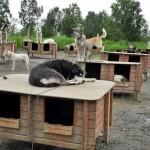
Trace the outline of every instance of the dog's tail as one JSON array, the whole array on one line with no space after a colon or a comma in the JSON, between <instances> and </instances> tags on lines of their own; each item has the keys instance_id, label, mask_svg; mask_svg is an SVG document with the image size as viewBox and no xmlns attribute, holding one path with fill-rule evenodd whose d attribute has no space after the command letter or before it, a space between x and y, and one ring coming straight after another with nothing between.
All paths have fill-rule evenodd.
<instances>
[{"instance_id":1,"label":"dog's tail","mask_svg":"<svg viewBox=\"0 0 150 150\"><path fill-rule=\"evenodd\" d=\"M102 38L106 38L107 34L106 30L103 28L102 31L103 31L102 35L99 36Z\"/></svg>"}]
</instances>

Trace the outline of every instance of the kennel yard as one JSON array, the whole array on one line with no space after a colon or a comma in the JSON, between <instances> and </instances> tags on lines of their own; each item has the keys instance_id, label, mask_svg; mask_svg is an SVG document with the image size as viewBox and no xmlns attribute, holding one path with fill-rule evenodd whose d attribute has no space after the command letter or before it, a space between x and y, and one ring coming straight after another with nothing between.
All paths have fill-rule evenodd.
<instances>
[{"instance_id":1,"label":"kennel yard","mask_svg":"<svg viewBox=\"0 0 150 150\"><path fill-rule=\"evenodd\" d=\"M133 94L114 94L114 98L112 108L113 106L112 113L112 124L109 130L109 141L107 145L103 141L102 134L100 134L95 144L95 150L123 150L132 149L141 150L141 149L145 150L149 150L150 144L150 114L150 91L149 93L150 85L150 70L148 70L148 77L146 81L142 81L141 88L140 93L139 91L138 101L134 99ZM40 134L35 134L36 130L41 129L41 123L44 118L40 118L44 115L43 105L47 104L47 96L40 96L40 98L36 98L35 96L31 96L31 97L27 99L26 94L21 97L21 109L24 113L19 116L18 111L15 111L15 116L17 117L13 123L13 127L18 128L19 125L22 125L22 129L19 133L17 129L10 129L4 128L0 130L0 132L4 132L6 130L7 132L12 131L13 134L22 134L26 136L26 139L30 137L31 139L36 136L43 138L43 133L41 134L44 130L40 130ZM24 69L21 62L17 62L16 66L17 68L15 72L11 72L9 67L9 63L7 62L4 63L0 62L0 70L1 74L29 73L32 68L36 65L47 60L52 59L50 58L46 59L42 57L43 58L34 57L30 57L30 69L27 73ZM0 141L0 149L9 150L16 150L20 149L25 150L31 150L32 146L31 143L9 140L4 140L3 137ZM35 149L46 150L64 150L64 148L58 148L44 145L36 144L35 142L34 147ZM64 54L62 52L58 53L57 58L63 58L72 60L75 58L69 58ZM2 96L6 97L14 97L14 100L17 101L20 97L17 93L12 94L11 96L7 95L7 94ZM32 115L30 121L26 119L30 116L26 113L29 109ZM47 127L45 123L45 132L49 132L49 126ZM18 118L23 116L24 121L20 122ZM36 124L32 122L33 117L37 119ZM27 129L28 124L34 128ZM16 106L13 108L19 108L18 105L20 105L16 102ZM91 97L95 97L95 90ZM12 105L11 101L6 103L8 104ZM77 102L74 107L77 108ZM34 134L28 134L33 132L34 129ZM135 69L135 65L131 66ZM115 64L110 64L111 67ZM83 104L84 106L84 102L80 100ZM37 113L36 118L34 115ZM62 100L64 102L64 96ZM65 98L65 101L69 100ZM84 107L80 107L82 110ZM57 139L61 139L59 136ZM112 69L107 69L111 71ZM80 102L77 100L78 104ZM40 111L37 110L40 108ZM7 128L11 128L11 126ZM69 141L72 139L68 139ZM67 147L70 149L72 148ZM10 137L13 138L13 136ZM137 65L138 67L138 62ZM25 91L28 92L30 91ZM82 122L77 122L80 123Z\"/></svg>"}]
</instances>

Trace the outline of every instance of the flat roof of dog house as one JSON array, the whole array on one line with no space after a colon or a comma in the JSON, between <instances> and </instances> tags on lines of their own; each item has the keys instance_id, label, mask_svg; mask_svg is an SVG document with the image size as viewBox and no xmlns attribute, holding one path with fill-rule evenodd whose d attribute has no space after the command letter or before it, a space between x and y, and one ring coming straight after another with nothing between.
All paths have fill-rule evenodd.
<instances>
[{"instance_id":1,"label":"flat roof of dog house","mask_svg":"<svg viewBox=\"0 0 150 150\"><path fill-rule=\"evenodd\" d=\"M115 84L114 82L110 81L97 80L94 82L87 82L79 85L65 86L61 86L54 88L40 88L32 86L28 83L28 79L29 75L25 74L14 74L10 75L7 75L8 79L4 80L1 76L0 81L0 92L12 93L16 93L21 95L20 102L21 100L21 107L20 111L21 113L20 124L17 119L17 123L18 130L14 129L10 129L6 124L1 124L4 126L0 126L1 134L0 132L0 137L5 138L14 139L44 144L74 149L87 149L89 146L91 150L94 150L94 146L96 139L99 135L101 131L103 131L104 141L108 144L109 136L109 127L112 121L112 100L113 98L112 93L112 89ZM50 124L42 118L45 116L44 111L45 107L44 102L48 97L48 101L54 101L59 99L60 101L65 99L72 102L74 101L74 112L73 118L74 122L71 126L71 128L66 126L60 126L56 124ZM21 122L28 125L25 128L21 123ZM40 97L38 103L35 96ZM7 120L6 121L12 122L10 118L6 118ZM14 101L13 100L10 96L10 100ZM0 120L3 123L5 120ZM45 126L41 125L44 124ZM66 136L69 135L70 137Z\"/></svg>"},{"instance_id":2,"label":"flat roof of dog house","mask_svg":"<svg viewBox=\"0 0 150 150\"><path fill-rule=\"evenodd\" d=\"M50 97L64 98L68 99L85 100L97 100L100 98L107 92L115 85L115 83L111 81L97 80L93 82L88 82L78 85L62 86L51 88L36 87L29 84L28 79L29 75L25 74L11 74L6 76L9 78L5 80L1 77L0 80L0 91L9 92L26 94L31 95L43 96Z\"/></svg>"},{"instance_id":3,"label":"flat roof of dog house","mask_svg":"<svg viewBox=\"0 0 150 150\"><path fill-rule=\"evenodd\" d=\"M114 61L100 60L95 60L93 61L85 61L88 63L94 63L107 64L115 64L128 65L132 65L130 64L134 65L138 65L142 63L134 62L128 62Z\"/></svg>"},{"instance_id":4,"label":"flat roof of dog house","mask_svg":"<svg viewBox=\"0 0 150 150\"><path fill-rule=\"evenodd\" d=\"M6 81L5 78L4 80L2 76L0 79L0 91L4 91L16 93L16 92L20 94L25 94L36 95L41 93L47 90L49 89L48 88L44 88L36 87L30 85L28 81L28 79L29 75L27 74L10 74L5 76L7 76L7 77ZM50 89L54 89L53 88L49 88L50 91Z\"/></svg>"},{"instance_id":5,"label":"flat roof of dog house","mask_svg":"<svg viewBox=\"0 0 150 150\"><path fill-rule=\"evenodd\" d=\"M131 61L130 58L131 56L131 58L134 57L140 57L140 61L139 59L138 62L141 62L141 68L143 73L145 77L146 80L147 78L147 74L150 60L149 58L149 54L134 53L120 52L114 52L104 51L103 53L102 51L103 59L105 60L109 59L109 54L116 55L117 55L120 57L116 59L119 59L115 61L124 61L122 62L132 61L130 62L136 61L134 59Z\"/></svg>"},{"instance_id":6,"label":"flat roof of dog house","mask_svg":"<svg viewBox=\"0 0 150 150\"><path fill-rule=\"evenodd\" d=\"M146 56L150 54L135 53L131 53L123 52L113 52L105 51L101 53L108 53L115 54L119 54L132 55L141 55Z\"/></svg>"}]
</instances>

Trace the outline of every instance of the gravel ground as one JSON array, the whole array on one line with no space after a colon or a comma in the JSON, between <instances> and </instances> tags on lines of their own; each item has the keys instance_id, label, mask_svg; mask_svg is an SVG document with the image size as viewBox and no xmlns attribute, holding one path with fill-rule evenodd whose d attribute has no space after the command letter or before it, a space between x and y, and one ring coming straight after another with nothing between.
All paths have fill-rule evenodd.
<instances>
[{"instance_id":1,"label":"gravel ground","mask_svg":"<svg viewBox=\"0 0 150 150\"><path fill-rule=\"evenodd\" d=\"M105 150L150 150L150 72L149 72L147 81L143 81L141 92L139 96L139 101L134 100L134 99L132 95L124 95L124 97L123 98L121 94L116 95L115 93L114 97L113 108L113 121L112 126L110 129L110 141L108 145L104 144L102 138L100 137L98 138L96 143L95 150L100 150L98 149ZM11 73L10 68L10 63L8 62L0 62L0 73L1 75L5 74L16 73L29 73L32 67L48 59L43 59L36 57L32 58L30 58L30 69L28 72L24 71L24 67L22 67L22 62L17 62L16 67L16 71ZM32 148L32 144L30 143L12 141L1 139L0 140L0 150L31 150ZM34 144L34 150L65 150L61 148L58 148L36 144ZM60 55L57 57L62 58L66 58L66 56L64 55Z\"/></svg>"}]
</instances>

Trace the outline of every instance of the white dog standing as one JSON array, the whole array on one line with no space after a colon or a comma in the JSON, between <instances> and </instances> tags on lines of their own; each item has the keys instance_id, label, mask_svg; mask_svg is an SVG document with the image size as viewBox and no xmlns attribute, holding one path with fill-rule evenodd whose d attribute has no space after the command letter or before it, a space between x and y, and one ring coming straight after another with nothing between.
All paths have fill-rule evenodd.
<instances>
[{"instance_id":1,"label":"white dog standing","mask_svg":"<svg viewBox=\"0 0 150 150\"><path fill-rule=\"evenodd\" d=\"M3 56L6 57L7 56L11 62L12 63L11 70L14 71L15 69L15 64L17 60L22 60L24 63L27 71L29 68L29 58L27 54L17 54L13 52L6 50L3 52Z\"/></svg>"}]
</instances>

